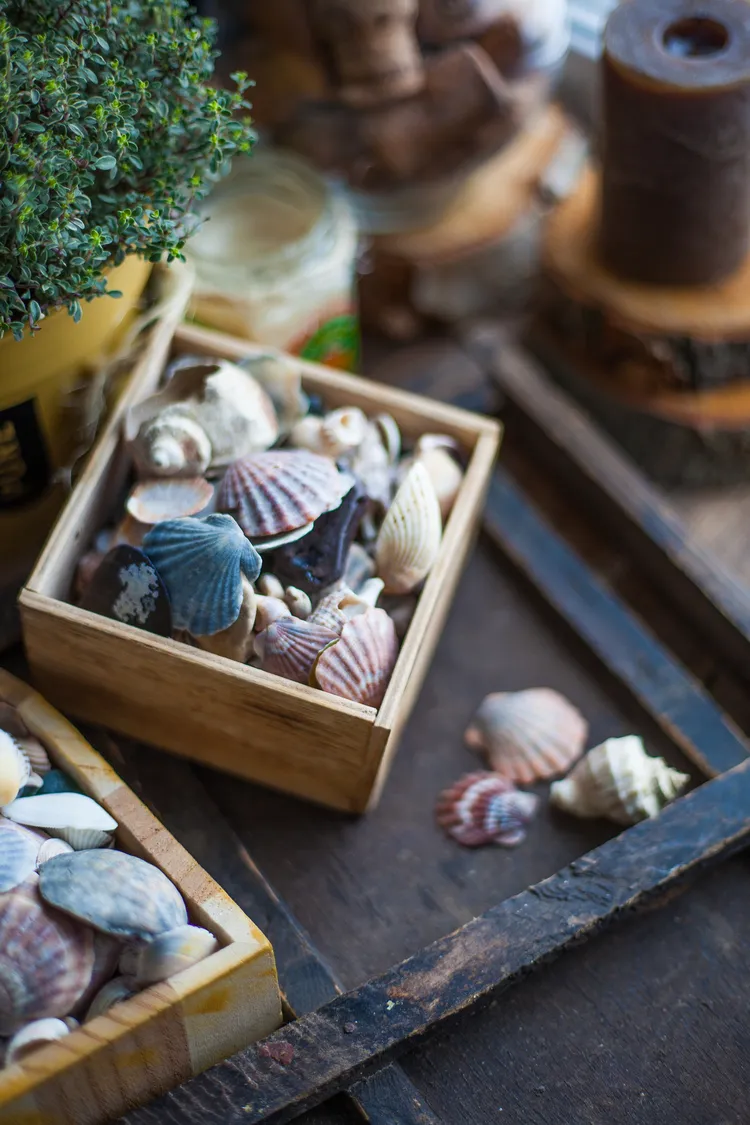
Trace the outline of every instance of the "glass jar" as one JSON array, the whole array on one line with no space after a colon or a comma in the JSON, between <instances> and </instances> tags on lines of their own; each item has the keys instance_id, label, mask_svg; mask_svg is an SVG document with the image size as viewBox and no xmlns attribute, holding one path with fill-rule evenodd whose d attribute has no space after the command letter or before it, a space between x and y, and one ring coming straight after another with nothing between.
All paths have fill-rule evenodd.
<instances>
[{"instance_id":1,"label":"glass jar","mask_svg":"<svg viewBox=\"0 0 750 1125\"><path fill-rule=\"evenodd\" d=\"M282 151L259 149L252 156L236 161L231 175L216 188L204 205L204 223L188 244L186 255L197 273L189 314L200 323L325 364L347 370L356 370L359 359L359 330L356 299L356 266L358 238L354 216L342 195L331 189L321 176L297 156Z\"/></svg>"}]
</instances>

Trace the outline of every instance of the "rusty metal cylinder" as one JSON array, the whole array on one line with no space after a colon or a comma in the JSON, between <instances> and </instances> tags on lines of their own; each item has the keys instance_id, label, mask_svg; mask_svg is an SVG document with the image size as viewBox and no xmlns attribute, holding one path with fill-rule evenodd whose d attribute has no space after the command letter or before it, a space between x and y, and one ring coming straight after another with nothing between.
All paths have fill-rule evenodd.
<instances>
[{"instance_id":1,"label":"rusty metal cylinder","mask_svg":"<svg viewBox=\"0 0 750 1125\"><path fill-rule=\"evenodd\" d=\"M686 285L712 284L732 275L750 252L750 4L745 0L624 0L611 16L606 28L603 73L602 189L599 246L603 263L619 277L647 284Z\"/></svg>"}]
</instances>

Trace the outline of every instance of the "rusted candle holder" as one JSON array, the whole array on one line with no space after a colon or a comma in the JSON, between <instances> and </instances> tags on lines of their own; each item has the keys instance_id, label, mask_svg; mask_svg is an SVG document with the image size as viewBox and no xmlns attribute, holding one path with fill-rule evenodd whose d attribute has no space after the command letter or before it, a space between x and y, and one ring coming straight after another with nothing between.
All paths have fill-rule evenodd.
<instances>
[{"instance_id":1,"label":"rusted candle holder","mask_svg":"<svg viewBox=\"0 0 750 1125\"><path fill-rule=\"evenodd\" d=\"M750 467L750 4L743 0L624 0L607 24L603 62L602 169L587 168L575 191L551 215L545 238L542 282L533 339L555 370L654 479L670 484L714 484L749 479Z\"/></svg>"}]
</instances>

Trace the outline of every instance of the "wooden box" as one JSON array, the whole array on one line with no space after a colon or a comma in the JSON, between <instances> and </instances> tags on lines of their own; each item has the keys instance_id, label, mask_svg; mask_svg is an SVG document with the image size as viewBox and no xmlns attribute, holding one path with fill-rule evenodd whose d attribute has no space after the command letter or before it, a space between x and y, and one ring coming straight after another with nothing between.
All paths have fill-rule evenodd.
<instances>
[{"instance_id":1,"label":"wooden box","mask_svg":"<svg viewBox=\"0 0 750 1125\"><path fill-rule=\"evenodd\" d=\"M124 407L154 391L162 372L152 367L135 373L117 414L111 421L56 526L20 600L26 650L36 683L51 701L70 712L197 761L342 810L363 812L376 801L400 736L425 675L477 527L501 434L497 422L359 378L300 361L305 389L321 395L329 408L351 403L370 413L391 412L408 438L436 430L456 437L469 461L460 494L446 525L440 555L426 582L383 703L378 711L92 614L67 603L76 562L106 518L131 466L118 436ZM236 359L254 352L254 344L188 326L179 329L172 348L176 353L211 354Z\"/></svg>"},{"instance_id":2,"label":"wooden box","mask_svg":"<svg viewBox=\"0 0 750 1125\"><path fill-rule=\"evenodd\" d=\"M0 697L17 707L26 725L44 743L54 764L69 774L118 821L117 846L159 867L176 884L187 904L191 922L211 930L223 947L200 963L157 985L152 986L87 1024L58 1043L37 1050L19 1063L0 1070L0 1125L89 1125L113 1118L183 1082L274 1031L281 1024L281 1005L273 952L267 939L156 819L79 732L31 688L0 669Z\"/></svg>"}]
</instances>

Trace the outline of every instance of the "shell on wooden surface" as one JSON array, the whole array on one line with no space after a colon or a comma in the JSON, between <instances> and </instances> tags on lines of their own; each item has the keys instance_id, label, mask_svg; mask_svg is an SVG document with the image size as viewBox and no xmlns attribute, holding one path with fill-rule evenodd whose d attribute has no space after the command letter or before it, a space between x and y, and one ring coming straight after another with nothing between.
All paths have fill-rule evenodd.
<instances>
[{"instance_id":1,"label":"shell on wooden surface","mask_svg":"<svg viewBox=\"0 0 750 1125\"><path fill-rule=\"evenodd\" d=\"M387 613L378 609L370 609L347 620L342 629L339 641L321 652L314 669L315 683L326 692L376 708L380 706L397 659L399 646L394 625Z\"/></svg>"},{"instance_id":2,"label":"shell on wooden surface","mask_svg":"<svg viewBox=\"0 0 750 1125\"><path fill-rule=\"evenodd\" d=\"M252 656L258 598L252 585L243 574L241 578L243 594L240 610L236 620L226 629L208 636L195 636L196 645L204 650L223 657L244 663Z\"/></svg>"},{"instance_id":3,"label":"shell on wooden surface","mask_svg":"<svg viewBox=\"0 0 750 1125\"><path fill-rule=\"evenodd\" d=\"M23 1060L28 1054L41 1047L70 1035L71 1029L66 1022L57 1018L44 1018L31 1022L20 1029L9 1041L5 1059L5 1065L10 1066Z\"/></svg>"},{"instance_id":4,"label":"shell on wooden surface","mask_svg":"<svg viewBox=\"0 0 750 1125\"><path fill-rule=\"evenodd\" d=\"M29 760L13 738L6 731L0 731L0 806L6 805L15 799L18 794L28 782L32 772Z\"/></svg>"},{"instance_id":5,"label":"shell on wooden surface","mask_svg":"<svg viewBox=\"0 0 750 1125\"><path fill-rule=\"evenodd\" d=\"M36 870L44 863L55 856L69 853L75 850L64 840L57 838L53 838L42 841L41 846L40 845L36 859Z\"/></svg>"},{"instance_id":6,"label":"shell on wooden surface","mask_svg":"<svg viewBox=\"0 0 750 1125\"><path fill-rule=\"evenodd\" d=\"M672 768L661 758L648 756L638 735L610 739L587 753L566 778L551 785L550 802L564 811L583 818L606 818L620 825L631 825L656 815L687 786L691 777Z\"/></svg>"},{"instance_id":7,"label":"shell on wooden surface","mask_svg":"<svg viewBox=\"0 0 750 1125\"><path fill-rule=\"evenodd\" d=\"M418 462L412 466L397 492L380 529L375 547L375 556L378 576L384 580L386 593L410 593L425 579L438 557L442 536L442 522L439 503L426 469Z\"/></svg>"},{"instance_id":8,"label":"shell on wooden surface","mask_svg":"<svg viewBox=\"0 0 750 1125\"><path fill-rule=\"evenodd\" d=\"M62 792L53 794L36 795L17 799L2 808L3 815L21 825L42 829L50 835L62 839L77 851L104 848L111 844L118 823L95 801L82 793Z\"/></svg>"},{"instance_id":9,"label":"shell on wooden surface","mask_svg":"<svg viewBox=\"0 0 750 1125\"><path fill-rule=\"evenodd\" d=\"M274 537L293 531L309 524L325 512L337 508L350 485L350 479L341 474L330 459L304 450L275 450L236 460L228 469L220 486L217 498L217 509L233 513L242 529L249 539Z\"/></svg>"},{"instance_id":10,"label":"shell on wooden surface","mask_svg":"<svg viewBox=\"0 0 750 1125\"><path fill-rule=\"evenodd\" d=\"M275 621L286 618L292 618L292 613L286 602L276 597L257 595L257 607L255 629L257 633L263 632Z\"/></svg>"},{"instance_id":11,"label":"shell on wooden surface","mask_svg":"<svg viewBox=\"0 0 750 1125\"><path fill-rule=\"evenodd\" d=\"M135 943L125 948L119 962L120 972L133 980L139 988L164 980L208 957L219 948L219 943L212 933L202 928L190 925L185 925L163 933L146 943Z\"/></svg>"},{"instance_id":12,"label":"shell on wooden surface","mask_svg":"<svg viewBox=\"0 0 750 1125\"><path fill-rule=\"evenodd\" d=\"M464 776L440 795L436 808L436 818L440 826L456 841L466 847L477 847L490 844L513 847L521 843L525 837L527 826L538 809L539 799L536 795L517 790L511 782L493 772L477 771Z\"/></svg>"},{"instance_id":13,"label":"shell on wooden surface","mask_svg":"<svg viewBox=\"0 0 750 1125\"><path fill-rule=\"evenodd\" d=\"M177 477L142 481L134 487L126 503L127 513L140 525L144 527L144 536L149 527L162 521L195 515L204 511L211 503L214 493L213 486L202 477Z\"/></svg>"},{"instance_id":14,"label":"shell on wooden surface","mask_svg":"<svg viewBox=\"0 0 750 1125\"><path fill-rule=\"evenodd\" d=\"M492 770L519 784L528 784L563 774L583 752L588 732L588 723L576 708L561 694L551 689L541 688L512 693L492 693L484 699L465 734L465 741L469 747L486 755Z\"/></svg>"},{"instance_id":15,"label":"shell on wooden surface","mask_svg":"<svg viewBox=\"0 0 750 1125\"><path fill-rule=\"evenodd\" d=\"M0 824L0 893L6 893L23 883L35 870L38 855L43 842L40 838L35 838L32 833L18 831L16 825L4 819Z\"/></svg>"},{"instance_id":16,"label":"shell on wooden surface","mask_svg":"<svg viewBox=\"0 0 750 1125\"><path fill-rule=\"evenodd\" d=\"M309 683L314 663L321 651L338 639L337 634L323 626L292 617L277 620L255 637L255 651L260 660L263 670L299 683Z\"/></svg>"},{"instance_id":17,"label":"shell on wooden surface","mask_svg":"<svg viewBox=\"0 0 750 1125\"><path fill-rule=\"evenodd\" d=\"M242 533L236 522L228 515L213 514L202 518L190 517L165 521L153 527L144 540L144 548L166 586L170 600L174 628L186 630L195 636L211 636L229 628L239 617L245 595L242 578L253 584L261 570L260 557Z\"/></svg>"},{"instance_id":18,"label":"shell on wooden surface","mask_svg":"<svg viewBox=\"0 0 750 1125\"><path fill-rule=\"evenodd\" d=\"M84 992L90 980L94 958L93 931L51 909L39 898L36 876L31 876L24 884L0 896L0 1035L12 1035L29 1021L47 1017L61 1017L69 1013Z\"/></svg>"},{"instance_id":19,"label":"shell on wooden surface","mask_svg":"<svg viewBox=\"0 0 750 1125\"><path fill-rule=\"evenodd\" d=\"M129 939L147 939L187 923L187 910L181 895L172 882L155 866L134 856L115 850L89 850L55 857L42 866L39 873L39 893L48 904L108 935Z\"/></svg>"},{"instance_id":20,"label":"shell on wooden surface","mask_svg":"<svg viewBox=\"0 0 750 1125\"><path fill-rule=\"evenodd\" d=\"M36 737L29 735L17 737L16 742L28 761L32 772L42 777L50 771L52 766L47 750Z\"/></svg>"},{"instance_id":21,"label":"shell on wooden surface","mask_svg":"<svg viewBox=\"0 0 750 1125\"><path fill-rule=\"evenodd\" d=\"M94 996L84 1018L84 1024L96 1018L109 1012L115 1005L132 997L138 990L134 980L120 976L108 981Z\"/></svg>"},{"instance_id":22,"label":"shell on wooden surface","mask_svg":"<svg viewBox=\"0 0 750 1125\"><path fill-rule=\"evenodd\" d=\"M211 462L212 449L210 441L203 427L180 406L168 407L160 414L145 421L129 445L130 451L138 474L145 479L156 477L194 477L203 475L208 469Z\"/></svg>"}]
</instances>

